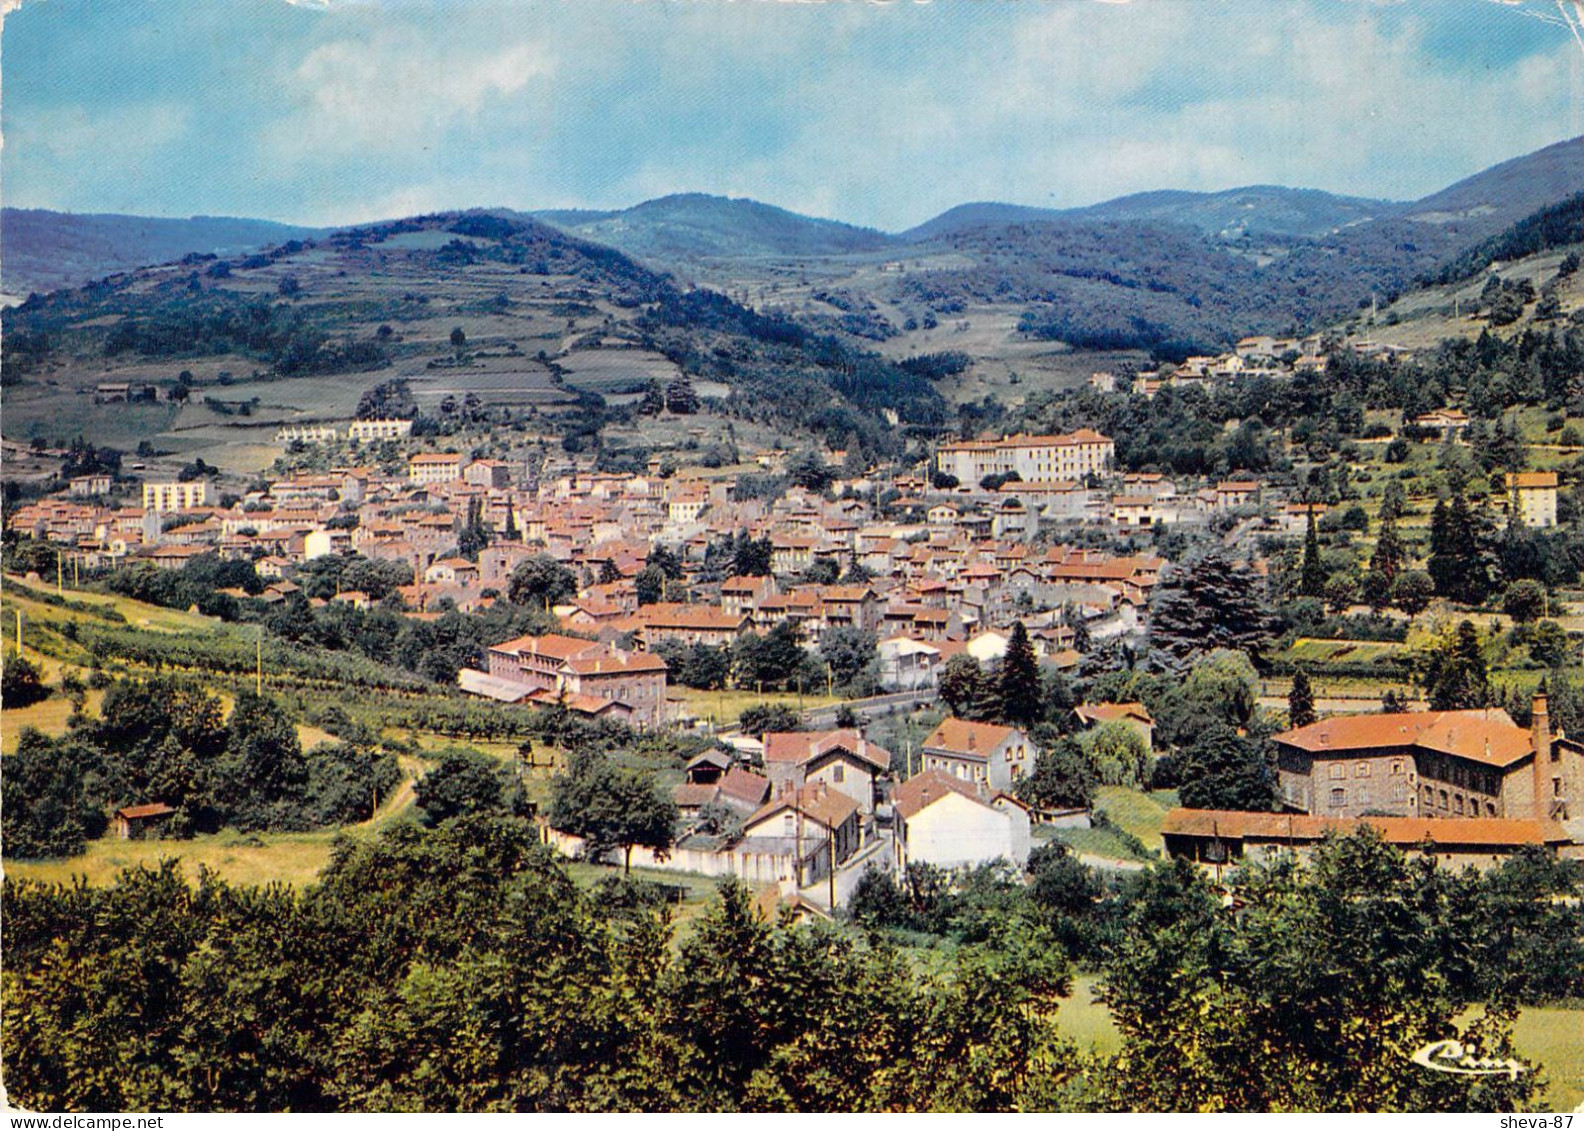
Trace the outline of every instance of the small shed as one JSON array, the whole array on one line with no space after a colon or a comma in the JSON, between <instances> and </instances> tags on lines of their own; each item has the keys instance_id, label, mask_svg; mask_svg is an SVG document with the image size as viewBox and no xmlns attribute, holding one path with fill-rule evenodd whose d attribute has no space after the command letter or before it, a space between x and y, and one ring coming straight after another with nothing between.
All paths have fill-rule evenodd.
<instances>
[{"instance_id":1,"label":"small shed","mask_svg":"<svg viewBox=\"0 0 1584 1131\"><path fill-rule=\"evenodd\" d=\"M117 837L121 839L142 839L175 813L175 808L163 803L152 803L142 805L123 807L114 813L114 826Z\"/></svg>"}]
</instances>

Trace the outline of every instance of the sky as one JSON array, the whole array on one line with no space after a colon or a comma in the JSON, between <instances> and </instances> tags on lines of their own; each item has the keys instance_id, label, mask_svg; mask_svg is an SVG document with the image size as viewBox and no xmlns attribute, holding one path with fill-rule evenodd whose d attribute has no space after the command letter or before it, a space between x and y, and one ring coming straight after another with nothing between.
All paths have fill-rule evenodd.
<instances>
[{"instance_id":1,"label":"sky","mask_svg":"<svg viewBox=\"0 0 1584 1131\"><path fill-rule=\"evenodd\" d=\"M762 0L20 0L0 30L0 199L13 206L174 216L229 214L329 226L457 207L617 208L683 190L750 197L804 213L899 231L966 200L994 200L1064 208L1157 188L1213 190L1263 182L1411 200L1495 163L1584 132L1584 47L1556 22L1552 0Z\"/></svg>"}]
</instances>

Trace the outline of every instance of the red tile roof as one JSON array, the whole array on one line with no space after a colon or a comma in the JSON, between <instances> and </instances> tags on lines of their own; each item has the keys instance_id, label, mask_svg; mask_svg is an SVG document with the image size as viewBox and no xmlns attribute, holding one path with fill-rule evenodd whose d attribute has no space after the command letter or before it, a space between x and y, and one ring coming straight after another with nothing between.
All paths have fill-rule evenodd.
<instances>
[{"instance_id":1,"label":"red tile roof","mask_svg":"<svg viewBox=\"0 0 1584 1131\"><path fill-rule=\"evenodd\" d=\"M1316 755L1331 752L1356 752L1394 747L1414 746L1460 757L1499 768L1513 764L1533 751L1531 732L1516 726L1503 709L1476 709L1472 710L1361 715L1330 718L1274 736L1275 741Z\"/></svg>"},{"instance_id":2,"label":"red tile roof","mask_svg":"<svg viewBox=\"0 0 1584 1131\"><path fill-rule=\"evenodd\" d=\"M949 716L924 740L923 749L949 753L954 755L984 758L1017 732L1013 728L996 724L973 722Z\"/></svg>"},{"instance_id":3,"label":"red tile roof","mask_svg":"<svg viewBox=\"0 0 1584 1131\"><path fill-rule=\"evenodd\" d=\"M1245 839L1315 841L1330 833L1346 834L1365 824L1377 829L1388 843L1409 846L1428 840L1437 844L1493 847L1566 843L1572 838L1556 822L1514 818L1419 818L1397 817L1327 818L1303 814L1174 808L1165 815L1162 835Z\"/></svg>"}]
</instances>

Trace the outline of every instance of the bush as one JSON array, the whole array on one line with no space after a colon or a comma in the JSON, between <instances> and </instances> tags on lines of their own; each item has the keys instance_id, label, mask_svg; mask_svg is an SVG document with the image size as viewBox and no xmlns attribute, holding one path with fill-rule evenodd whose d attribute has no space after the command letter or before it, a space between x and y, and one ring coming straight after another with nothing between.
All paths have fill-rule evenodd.
<instances>
[{"instance_id":1,"label":"bush","mask_svg":"<svg viewBox=\"0 0 1584 1131\"><path fill-rule=\"evenodd\" d=\"M0 703L7 709L23 708L42 701L49 697L50 691L43 681L38 667L30 660L23 656L13 656L6 660L3 673L0 677Z\"/></svg>"}]
</instances>

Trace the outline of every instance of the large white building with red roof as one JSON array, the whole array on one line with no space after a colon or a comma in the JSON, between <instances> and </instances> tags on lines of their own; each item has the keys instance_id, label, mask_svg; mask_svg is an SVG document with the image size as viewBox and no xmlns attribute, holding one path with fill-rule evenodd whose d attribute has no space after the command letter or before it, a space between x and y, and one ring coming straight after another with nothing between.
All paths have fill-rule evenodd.
<instances>
[{"instance_id":1,"label":"large white building with red roof","mask_svg":"<svg viewBox=\"0 0 1584 1131\"><path fill-rule=\"evenodd\" d=\"M995 440L977 440L945 444L938 449L936 461L939 471L955 476L962 484L976 484L991 474L1007 475L1014 473L1024 482L1080 481L1087 476L1105 474L1115 459L1115 445L1112 439L1088 428L1081 428L1071 433L1037 436L1018 434Z\"/></svg>"}]
</instances>

